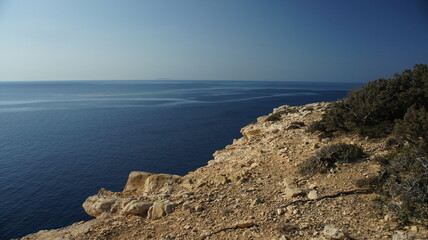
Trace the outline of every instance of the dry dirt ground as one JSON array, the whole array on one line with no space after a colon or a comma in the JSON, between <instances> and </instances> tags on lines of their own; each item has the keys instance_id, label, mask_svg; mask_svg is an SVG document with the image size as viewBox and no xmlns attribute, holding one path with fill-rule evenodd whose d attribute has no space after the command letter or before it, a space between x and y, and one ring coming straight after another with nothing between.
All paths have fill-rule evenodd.
<instances>
[{"instance_id":1,"label":"dry dirt ground","mask_svg":"<svg viewBox=\"0 0 428 240\"><path fill-rule=\"evenodd\" d=\"M224 149L214 153L214 160L209 161L207 166L202 167L182 177L165 175L149 180L144 177L129 179L125 191L116 194L105 190L87 200L85 210L98 218L85 222L80 222L68 227L49 231L42 231L22 238L23 240L38 239L193 239L342 239L428 239L427 230L422 226L398 226L393 215L383 213L372 204L376 194L356 186L356 181L378 175L381 168L374 158L388 153L383 139L368 139L353 135L342 135L329 138L321 137L319 133L309 133L305 131L310 123L319 119L329 103L316 103L303 106L282 106L274 110L276 121L267 121L268 116L263 116L241 130L243 137L234 141ZM360 145L368 155L356 163L339 165L328 173L315 175L308 179L298 174L297 169L298 164L310 157L320 148L326 145L343 142ZM154 207L154 202L161 203L159 210Z\"/></svg>"}]
</instances>

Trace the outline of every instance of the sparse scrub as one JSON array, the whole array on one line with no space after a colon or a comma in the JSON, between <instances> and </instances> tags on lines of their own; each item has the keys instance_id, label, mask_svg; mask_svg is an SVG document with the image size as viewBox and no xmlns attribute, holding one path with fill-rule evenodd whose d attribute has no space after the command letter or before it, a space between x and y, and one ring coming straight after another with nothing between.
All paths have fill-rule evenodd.
<instances>
[{"instance_id":1,"label":"sparse scrub","mask_svg":"<svg viewBox=\"0 0 428 240\"><path fill-rule=\"evenodd\" d=\"M266 121L277 121L281 120L281 114L279 113L274 113L270 115L266 118L265 122Z\"/></svg>"},{"instance_id":2,"label":"sparse scrub","mask_svg":"<svg viewBox=\"0 0 428 240\"><path fill-rule=\"evenodd\" d=\"M320 161L317 157L313 156L301 163L298 167L298 171L301 175L306 176L312 176L316 174L317 173L326 173L328 169L322 161Z\"/></svg>"},{"instance_id":3,"label":"sparse scrub","mask_svg":"<svg viewBox=\"0 0 428 240\"><path fill-rule=\"evenodd\" d=\"M388 137L385 142L385 149L396 149L399 144L399 141L394 137Z\"/></svg>"},{"instance_id":4,"label":"sparse scrub","mask_svg":"<svg viewBox=\"0 0 428 240\"><path fill-rule=\"evenodd\" d=\"M318 131L322 132L326 132L326 129L325 124L324 124L320 121L314 121L316 122L312 122L309 126L308 125L307 132L314 132Z\"/></svg>"},{"instance_id":5,"label":"sparse scrub","mask_svg":"<svg viewBox=\"0 0 428 240\"><path fill-rule=\"evenodd\" d=\"M365 86L350 93L348 97L330 105L320 121L314 123L307 128L310 132L320 131L324 134L331 133L339 134L341 131L355 133L365 136L374 137L389 137L385 142L385 149L392 150L399 147L398 151L385 157L376 158L377 162L384 167L380 176L366 179L362 179L356 182L357 186L371 188L380 195L377 202L394 213L402 223L428 223L428 111L428 65L418 64L411 70L406 70L399 74L395 74L392 79L381 79L370 82ZM317 154L318 163L313 159L302 164L305 170L301 173L309 172L307 165L311 164L313 172L316 168L316 164L331 167L340 157L330 157L328 153L335 152L330 149L322 149ZM358 152L349 152L350 156L358 155Z\"/></svg>"},{"instance_id":6,"label":"sparse scrub","mask_svg":"<svg viewBox=\"0 0 428 240\"><path fill-rule=\"evenodd\" d=\"M336 163L349 163L354 162L365 155L362 148L356 145L352 144L339 143L322 147L315 155L299 165L299 173L305 176L313 175L319 172L324 173L329 169L335 167Z\"/></svg>"},{"instance_id":7,"label":"sparse scrub","mask_svg":"<svg viewBox=\"0 0 428 240\"><path fill-rule=\"evenodd\" d=\"M374 159L384 168L379 176L361 179L356 182L357 186L371 189L378 193L377 203L384 209L390 209L403 224L414 223L426 224L428 220L428 87L428 65L418 64L411 70L406 70L399 74L395 74L392 79L381 79L370 82L365 86L350 93L346 98L331 104L320 121L314 122L308 127L307 131L312 132L318 131L322 134L332 134L337 135L344 131L370 137L388 137L385 141L385 149L392 150L399 148L396 152L384 157ZM362 150L355 146L342 144L323 147L314 157L310 158L299 166L299 170L302 175L312 175L318 172L324 172L330 168L334 167L336 162L352 162L363 155Z\"/></svg>"},{"instance_id":8,"label":"sparse scrub","mask_svg":"<svg viewBox=\"0 0 428 240\"><path fill-rule=\"evenodd\" d=\"M356 182L356 186L361 187L359 188L374 189L378 188L381 179L380 176L373 176L371 177L358 179Z\"/></svg>"},{"instance_id":9,"label":"sparse scrub","mask_svg":"<svg viewBox=\"0 0 428 240\"><path fill-rule=\"evenodd\" d=\"M406 70L399 74L395 74L393 79L381 79L370 82L365 86L350 93L348 97L332 104L326 111L321 120L311 125L308 130L313 132L315 131L332 132L340 130L347 132L354 132L364 136L375 137L384 137L391 133L394 128L395 121L403 118L410 107L417 109L428 109L428 69L427 65L421 64L416 64L413 70ZM418 117L423 116L423 111L416 115L411 111L409 118Z\"/></svg>"},{"instance_id":10,"label":"sparse scrub","mask_svg":"<svg viewBox=\"0 0 428 240\"><path fill-rule=\"evenodd\" d=\"M303 122L295 121L297 122L292 122L288 128L287 126L287 130L294 129L299 129L304 126L305 126L305 123Z\"/></svg>"},{"instance_id":11,"label":"sparse scrub","mask_svg":"<svg viewBox=\"0 0 428 240\"><path fill-rule=\"evenodd\" d=\"M414 143L423 142L428 143L428 113L424 107L419 108L419 109L412 105L405 114L403 119L397 120L394 129L394 133L400 140Z\"/></svg>"},{"instance_id":12,"label":"sparse scrub","mask_svg":"<svg viewBox=\"0 0 428 240\"><path fill-rule=\"evenodd\" d=\"M385 168L376 190L381 196L381 203L385 206L397 216L401 222L406 224L411 222L422 223L428 222L428 156L427 147L422 145L416 146L408 146L396 153L392 154L388 157L388 164Z\"/></svg>"}]
</instances>

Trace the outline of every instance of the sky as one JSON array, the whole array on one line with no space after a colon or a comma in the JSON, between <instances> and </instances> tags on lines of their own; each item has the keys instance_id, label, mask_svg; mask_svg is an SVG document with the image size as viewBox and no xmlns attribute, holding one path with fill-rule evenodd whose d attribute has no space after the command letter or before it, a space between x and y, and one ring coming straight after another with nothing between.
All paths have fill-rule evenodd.
<instances>
[{"instance_id":1,"label":"sky","mask_svg":"<svg viewBox=\"0 0 428 240\"><path fill-rule=\"evenodd\" d=\"M393 73L412 68L417 63L428 64L428 2L424 0L356 0L352 1L332 0L152 0L0 0L0 81L33 80L146 80L161 79L184 80L247 80L364 82L384 77L391 77Z\"/></svg>"}]
</instances>

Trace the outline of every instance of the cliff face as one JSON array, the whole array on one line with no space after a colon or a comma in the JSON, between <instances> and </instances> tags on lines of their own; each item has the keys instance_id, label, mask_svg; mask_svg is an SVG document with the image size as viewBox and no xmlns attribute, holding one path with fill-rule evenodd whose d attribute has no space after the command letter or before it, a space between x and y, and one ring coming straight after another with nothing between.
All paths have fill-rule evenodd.
<instances>
[{"instance_id":1,"label":"cliff face","mask_svg":"<svg viewBox=\"0 0 428 240\"><path fill-rule=\"evenodd\" d=\"M404 239L422 238L428 236L427 230L420 226L409 226L399 229L392 216L383 214L372 204L376 194L356 186L357 181L379 175L380 167L374 158L388 153L383 139L367 139L352 135L325 137L305 132L306 126L315 120L319 120L328 103L316 103L298 107L282 106L274 110L273 114L261 117L241 130L243 136L224 149L214 153L214 160L209 161L207 166L198 169L182 177L174 175L139 172L132 172L123 192L115 193L103 189L96 195L89 197L83 205L86 212L97 218L90 221L76 223L68 227L49 231L43 231L21 238L26 240L35 239L289 239ZM350 143L360 145L368 156L355 163L341 163L327 173L306 178L299 175L297 166L303 161L314 155L319 148L333 143Z\"/></svg>"}]
</instances>

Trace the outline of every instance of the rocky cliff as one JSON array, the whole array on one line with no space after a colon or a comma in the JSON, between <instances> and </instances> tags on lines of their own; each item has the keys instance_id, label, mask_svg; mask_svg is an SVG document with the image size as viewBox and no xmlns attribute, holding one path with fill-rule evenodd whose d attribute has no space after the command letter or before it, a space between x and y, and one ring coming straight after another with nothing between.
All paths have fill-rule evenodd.
<instances>
[{"instance_id":1,"label":"rocky cliff","mask_svg":"<svg viewBox=\"0 0 428 240\"><path fill-rule=\"evenodd\" d=\"M391 150L385 147L385 139L369 139L354 135L326 136L305 131L308 125L315 120L319 120L329 103L315 103L303 106L281 106L268 116L263 116L241 130L243 137L234 141L224 149L214 153L214 158L207 165L183 176L164 174L154 174L138 171L130 173L128 181L122 192L112 192L102 188L97 195L89 197L83 204L85 211L96 219L55 230L43 231L21 238L26 240L39 239L208 239L393 239L428 239L427 229L422 226L399 226L392 215L386 214L376 208L373 200L378 196L369 189L358 187L357 181L378 176L381 168L375 157L387 154ZM363 148L365 156L354 163L338 163L326 173L318 173L309 177L303 177L298 172L298 165L312 156L319 148L336 143L345 143L358 145Z\"/></svg>"}]
</instances>

